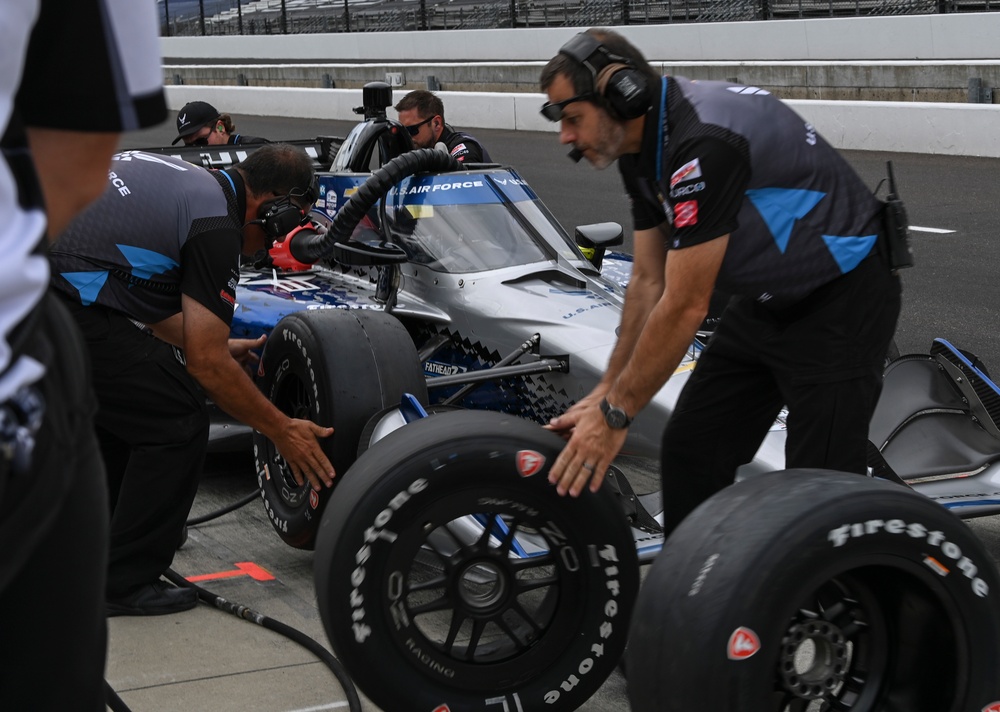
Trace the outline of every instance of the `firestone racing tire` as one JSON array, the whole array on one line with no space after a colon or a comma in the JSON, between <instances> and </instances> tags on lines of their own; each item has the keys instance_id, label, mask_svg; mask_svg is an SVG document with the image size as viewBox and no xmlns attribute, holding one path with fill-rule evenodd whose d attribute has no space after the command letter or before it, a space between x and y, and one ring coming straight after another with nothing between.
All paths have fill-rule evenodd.
<instances>
[{"instance_id":1,"label":"firestone racing tire","mask_svg":"<svg viewBox=\"0 0 1000 712\"><path fill-rule=\"evenodd\" d=\"M332 488L316 491L307 483L300 485L272 442L260 433L254 432L254 451L258 481L267 515L280 537L292 547L311 549L324 505L355 458L362 429L373 414L392 404L398 404L404 392L412 394L424 404L427 400L426 384L413 343L400 321L383 312L367 310L321 310L300 312L284 317L272 331L261 359L258 385L271 402L285 414L335 428L334 434L321 443L337 474Z\"/></svg>"},{"instance_id":2,"label":"firestone racing tire","mask_svg":"<svg viewBox=\"0 0 1000 712\"><path fill-rule=\"evenodd\" d=\"M648 574L636 609L627 656L629 696L633 712L711 710L734 712L798 712L836 710L855 712L995 712L1000 709L1000 578L991 556L966 525L939 505L902 486L857 475L821 470L788 470L742 481L709 499L676 529Z\"/></svg>"},{"instance_id":3,"label":"firestone racing tire","mask_svg":"<svg viewBox=\"0 0 1000 712\"><path fill-rule=\"evenodd\" d=\"M438 414L404 426L373 445L352 467L323 517L316 545L315 576L320 614L333 649L364 693L386 712L438 711L489 712L577 709L605 682L623 651L639 578L634 540L618 505L606 490L571 498L558 496L546 477L564 442L533 423L497 413L460 411Z\"/></svg>"}]
</instances>

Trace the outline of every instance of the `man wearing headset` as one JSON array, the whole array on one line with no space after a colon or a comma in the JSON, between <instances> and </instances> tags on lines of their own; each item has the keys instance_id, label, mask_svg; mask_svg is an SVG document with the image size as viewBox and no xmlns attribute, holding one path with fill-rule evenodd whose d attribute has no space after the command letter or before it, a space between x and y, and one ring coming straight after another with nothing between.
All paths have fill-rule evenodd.
<instances>
[{"instance_id":1,"label":"man wearing headset","mask_svg":"<svg viewBox=\"0 0 1000 712\"><path fill-rule=\"evenodd\" d=\"M684 389L664 433L662 455L664 517L667 534L702 501L732 482L737 466L751 460L784 403L788 406L786 461L788 467L820 467L865 473L868 423L880 390L882 366L900 308L900 285L885 256L882 222L883 206L841 156L809 124L764 90L719 82L693 82L681 77L658 77L636 48L615 32L591 29L574 37L543 70L540 83L549 100L541 111L549 120L561 122L560 140L599 169L617 161L633 209L634 261L618 341L604 378L595 390L548 426L569 440L549 475L560 493L577 496L587 484L595 491L624 441L628 425L673 373L705 316L714 287L734 295Z\"/></svg>"},{"instance_id":2,"label":"man wearing headset","mask_svg":"<svg viewBox=\"0 0 1000 712\"><path fill-rule=\"evenodd\" d=\"M299 149L286 144L268 144L233 168L212 172L171 157L128 151L114 155L104 194L59 237L50 250L54 286L82 330L89 352L98 402L97 431L107 470L112 519L106 595L109 615L160 615L195 607L195 591L168 586L159 579L171 562L196 492L207 447L209 424L206 399L271 438L301 484L307 480L316 489L331 485L334 472L318 441L333 432L306 420L290 418L273 406L254 385L247 372L264 340L229 340L241 254L254 254L302 223L316 195L311 159Z\"/></svg>"},{"instance_id":3,"label":"man wearing headset","mask_svg":"<svg viewBox=\"0 0 1000 712\"><path fill-rule=\"evenodd\" d=\"M443 103L439 97L427 90L414 90L405 95L394 107L398 113L398 120L407 130L415 148L433 148L439 143L443 143L456 160L464 164L492 162L488 152L476 138L465 132L457 131L445 122Z\"/></svg>"}]
</instances>

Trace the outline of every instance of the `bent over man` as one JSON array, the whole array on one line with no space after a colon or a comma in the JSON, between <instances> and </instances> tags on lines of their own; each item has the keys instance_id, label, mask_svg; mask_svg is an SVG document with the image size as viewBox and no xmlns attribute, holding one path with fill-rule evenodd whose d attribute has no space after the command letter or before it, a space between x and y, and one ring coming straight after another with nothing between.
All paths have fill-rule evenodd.
<instances>
[{"instance_id":1,"label":"bent over man","mask_svg":"<svg viewBox=\"0 0 1000 712\"><path fill-rule=\"evenodd\" d=\"M225 411L271 438L298 478L307 478L316 489L332 484L333 470L318 441L332 432L309 421L289 418L266 401L244 369L263 340L229 340L241 253L252 254L301 223L316 195L311 160L300 150L286 144L270 144L258 149L243 162L225 171L210 171L170 157L128 151L114 156L104 195L59 238L50 251L55 285L82 330L89 349L99 407L95 421L107 469L112 517L107 589L108 615L158 615L192 608L197 603L193 590L166 586L159 578L170 564L197 489L210 431L205 394Z\"/></svg>"},{"instance_id":2,"label":"bent over man","mask_svg":"<svg viewBox=\"0 0 1000 712\"><path fill-rule=\"evenodd\" d=\"M886 260L882 222L883 206L841 156L808 123L766 91L727 83L658 76L636 48L615 32L591 29L572 38L544 68L540 85L549 97L541 113L561 125L559 138L600 169L617 161L633 209L635 265L627 291L620 335L604 378L595 390L548 426L569 439L549 476L562 494L578 495L586 485L596 490L624 441L628 425L674 372L705 316L714 287L733 295L715 332L686 385L664 432L662 454L664 517L667 534L702 501L734 480L737 467L751 460L783 404L788 406L786 465L865 472L868 424L880 391L882 366L900 308L900 283Z\"/></svg>"}]
</instances>

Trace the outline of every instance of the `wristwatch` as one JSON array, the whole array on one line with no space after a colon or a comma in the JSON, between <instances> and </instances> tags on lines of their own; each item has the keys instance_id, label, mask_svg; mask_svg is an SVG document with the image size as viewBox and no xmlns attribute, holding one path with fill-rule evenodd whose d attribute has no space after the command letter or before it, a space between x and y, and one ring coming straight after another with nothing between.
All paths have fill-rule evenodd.
<instances>
[{"instance_id":1,"label":"wristwatch","mask_svg":"<svg viewBox=\"0 0 1000 712\"><path fill-rule=\"evenodd\" d=\"M625 429L631 424L632 420L622 408L610 404L605 397L601 402L600 407L608 426L613 429Z\"/></svg>"}]
</instances>

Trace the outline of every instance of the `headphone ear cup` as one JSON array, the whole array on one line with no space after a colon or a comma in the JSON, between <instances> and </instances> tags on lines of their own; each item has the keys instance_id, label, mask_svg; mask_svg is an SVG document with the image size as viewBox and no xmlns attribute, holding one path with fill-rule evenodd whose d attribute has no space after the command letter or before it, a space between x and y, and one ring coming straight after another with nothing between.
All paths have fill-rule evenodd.
<instances>
[{"instance_id":1,"label":"headphone ear cup","mask_svg":"<svg viewBox=\"0 0 1000 712\"><path fill-rule=\"evenodd\" d=\"M651 98L646 76L625 64L613 63L604 68L598 75L596 81L596 89L605 99L616 118L623 120L635 119L646 113L651 105Z\"/></svg>"},{"instance_id":2,"label":"headphone ear cup","mask_svg":"<svg viewBox=\"0 0 1000 712\"><path fill-rule=\"evenodd\" d=\"M282 238L302 223L303 215L302 210L290 201L272 201L262 206L258 214L262 224L262 228L269 237L275 240Z\"/></svg>"}]
</instances>

